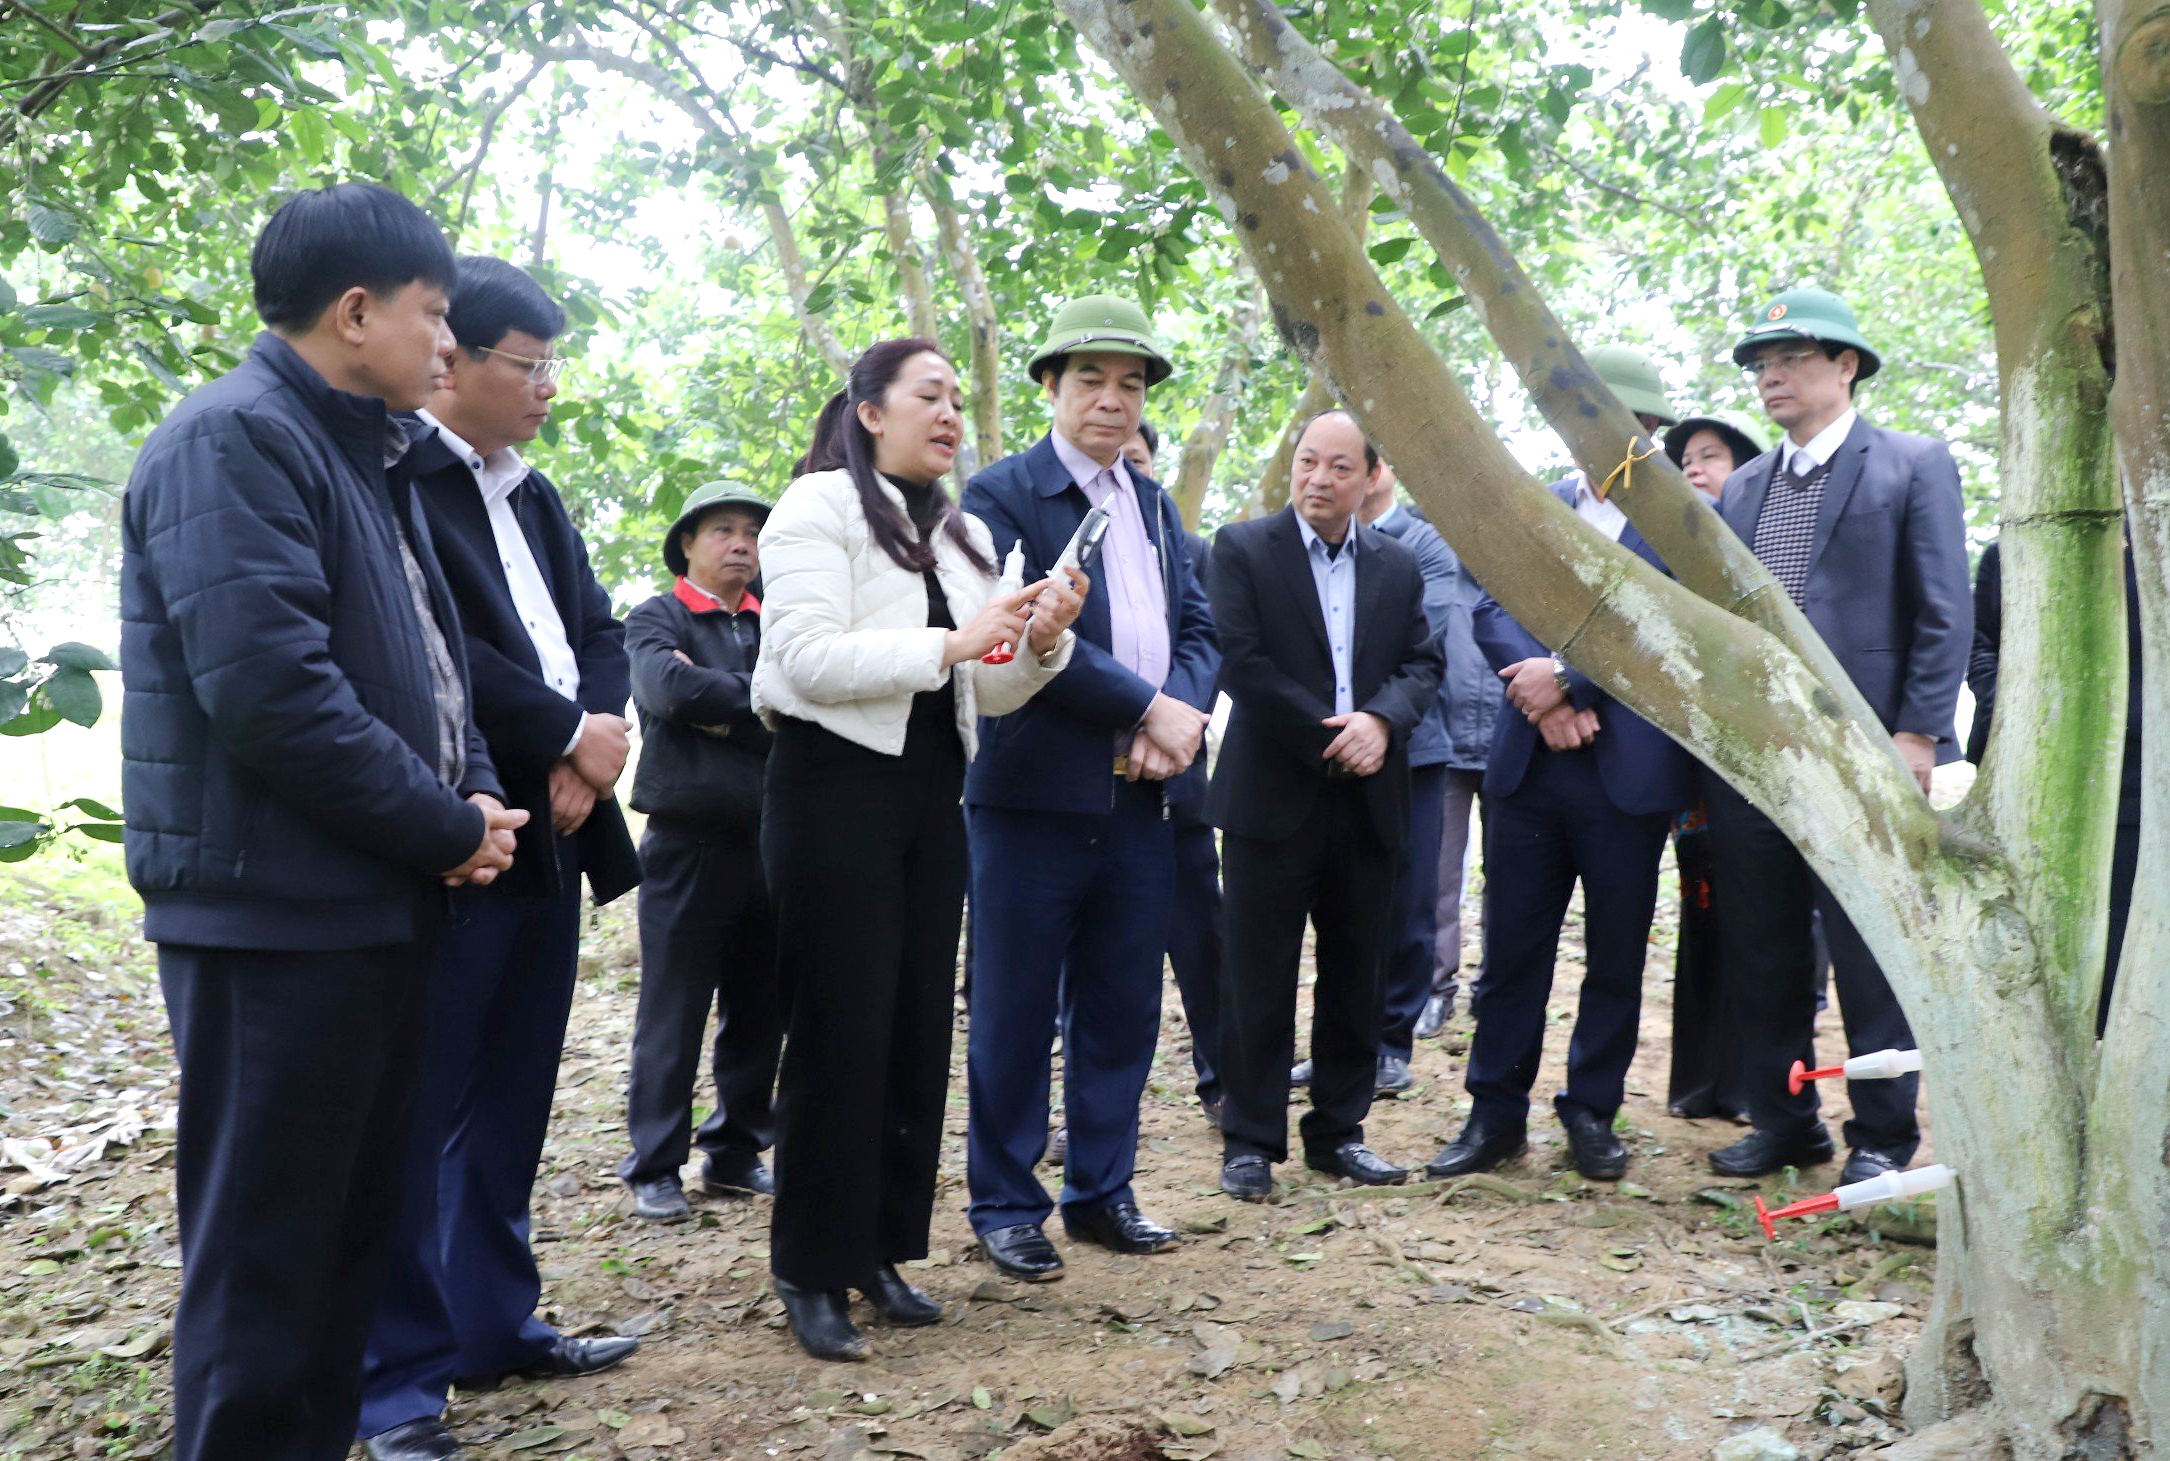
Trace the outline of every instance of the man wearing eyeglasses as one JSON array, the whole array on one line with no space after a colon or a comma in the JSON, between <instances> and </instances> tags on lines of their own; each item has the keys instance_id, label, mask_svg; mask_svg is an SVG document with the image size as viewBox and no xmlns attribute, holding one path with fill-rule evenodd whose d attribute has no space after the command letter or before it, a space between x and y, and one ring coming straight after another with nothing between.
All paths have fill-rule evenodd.
<instances>
[{"instance_id":1,"label":"man wearing eyeglasses","mask_svg":"<svg viewBox=\"0 0 2170 1461\"><path fill-rule=\"evenodd\" d=\"M530 812L513 872L485 890L461 891L429 976L428 1030L405 1168L405 1190L393 1273L379 1300L368 1349L359 1436L373 1461L445 1461L465 1454L441 1418L449 1386L491 1386L508 1374L547 1377L587 1374L624 1361L638 1341L614 1336L565 1337L536 1316L541 1280L529 1244L529 1202L549 1117L575 979L582 876L602 904L637 884L640 866L612 788L627 758L629 671L622 631L556 489L516 451L542 430L565 365L553 346L565 313L527 273L499 259L465 257L447 321L459 347L420 421L428 429L413 450L418 495L463 625L476 719L513 805Z\"/></svg>"},{"instance_id":2,"label":"man wearing eyeglasses","mask_svg":"<svg viewBox=\"0 0 2170 1461\"><path fill-rule=\"evenodd\" d=\"M1733 350L1785 439L1729 475L1720 498L1720 513L1806 615L1890 734L1895 752L1927 795L1934 766L1958 758L1954 711L1973 635L1961 487L1953 456L1943 442L1873 426L1854 409L1854 393L1881 365L1844 300L1823 290L1797 287L1768 301ZM1793 1096L1785 1075L1794 1058L1809 1058L1815 1007L1810 916L1821 911L1850 1054L1914 1046L1906 1020L1883 975L1853 926L1779 829L1713 775L1706 778L1713 855L1726 874L1721 966L1740 1016L1752 1133L1709 1157L1716 1173L1741 1177L1828 1161L1835 1154L1812 1088ZM1906 1166L1917 1148L1916 1077L1852 1083L1845 1184Z\"/></svg>"}]
</instances>

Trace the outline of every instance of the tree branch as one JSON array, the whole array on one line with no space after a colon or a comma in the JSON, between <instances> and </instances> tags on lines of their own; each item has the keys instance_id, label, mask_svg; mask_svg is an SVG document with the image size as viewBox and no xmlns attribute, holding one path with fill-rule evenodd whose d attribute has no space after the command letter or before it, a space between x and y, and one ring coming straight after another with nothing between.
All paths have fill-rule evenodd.
<instances>
[{"instance_id":1,"label":"tree branch","mask_svg":"<svg viewBox=\"0 0 2170 1461\"><path fill-rule=\"evenodd\" d=\"M106 39L81 50L75 62L37 80L34 86L14 110L14 114L0 118L0 147L13 140L24 121L32 120L52 105L71 83L102 73L101 62L129 44L133 36L117 31ZM145 30L174 29L218 10L224 0L191 0L152 17L145 25Z\"/></svg>"},{"instance_id":2,"label":"tree branch","mask_svg":"<svg viewBox=\"0 0 2170 1461\"><path fill-rule=\"evenodd\" d=\"M1294 455L1303 426L1313 417L1336 404L1331 385L1315 371L1311 375L1258 478L1245 516L1254 517L1276 512L1287 504ZM1360 245L1368 228L1370 203L1376 191L1370 176L1352 157L1344 160L1338 203L1341 218Z\"/></svg>"},{"instance_id":3,"label":"tree branch","mask_svg":"<svg viewBox=\"0 0 2170 1461\"><path fill-rule=\"evenodd\" d=\"M487 156L499 123L507 112L531 87L552 62L546 58L536 60L532 67L483 116L474 153L467 162L439 183L429 196L432 202L439 199L456 184L465 182L460 208L460 216L463 227L476 179Z\"/></svg>"},{"instance_id":4,"label":"tree branch","mask_svg":"<svg viewBox=\"0 0 2170 1461\"><path fill-rule=\"evenodd\" d=\"M945 261L963 296L969 330L970 382L976 447L980 463L992 463L1003 455L1002 445L1000 323L979 257L965 228L951 188L937 158L922 165L918 171L921 189L934 213Z\"/></svg>"},{"instance_id":5,"label":"tree branch","mask_svg":"<svg viewBox=\"0 0 2170 1461\"><path fill-rule=\"evenodd\" d=\"M24 16L61 41L79 56L87 54L89 48L71 32L49 18L23 0L0 0L0 5L4 5L9 11Z\"/></svg>"},{"instance_id":6,"label":"tree branch","mask_svg":"<svg viewBox=\"0 0 2170 1461\"><path fill-rule=\"evenodd\" d=\"M1246 267L1239 272L1248 276L1248 286L1231 319L1230 335L1214 380L1198 419L1183 445L1173 495L1185 526L1194 531L1200 526L1204 501L1214 467L1226 444L1257 348L1260 324L1265 312L1264 290Z\"/></svg>"},{"instance_id":7,"label":"tree branch","mask_svg":"<svg viewBox=\"0 0 2170 1461\"><path fill-rule=\"evenodd\" d=\"M1351 81L1266 0L1213 0L1213 8L1233 33L1244 61L1380 183L1456 276L1530 396L1593 482L1607 481L1632 449L1654 452L1614 498L1683 584L1759 624L1802 655L1837 707L1879 738L1882 727L1836 660L1786 594L1768 591L1775 582L1736 535L1715 527L1678 470L1597 377L1496 231L1388 108Z\"/></svg>"}]
</instances>

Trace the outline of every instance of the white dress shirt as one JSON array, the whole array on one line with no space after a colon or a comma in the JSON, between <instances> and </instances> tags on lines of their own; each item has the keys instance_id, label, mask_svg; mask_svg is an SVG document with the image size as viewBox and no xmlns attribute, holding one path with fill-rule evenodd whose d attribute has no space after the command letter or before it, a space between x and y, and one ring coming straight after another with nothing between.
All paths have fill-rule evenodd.
<instances>
[{"instance_id":1,"label":"white dress shirt","mask_svg":"<svg viewBox=\"0 0 2170 1461\"><path fill-rule=\"evenodd\" d=\"M1815 467L1821 467L1830 461L1850 433L1857 418L1857 411L1850 406L1844 413L1803 445L1794 443L1790 435L1783 439L1780 466L1787 471L1794 471L1796 457L1804 454Z\"/></svg>"},{"instance_id":2,"label":"white dress shirt","mask_svg":"<svg viewBox=\"0 0 2170 1461\"><path fill-rule=\"evenodd\" d=\"M1594 489L1587 474L1579 469L1573 474L1574 488L1573 507L1578 516L1617 542L1627 522L1625 512L1607 497L1600 497Z\"/></svg>"},{"instance_id":3,"label":"white dress shirt","mask_svg":"<svg viewBox=\"0 0 2170 1461\"><path fill-rule=\"evenodd\" d=\"M533 645L545 682L567 699L577 701L581 681L578 662L559 611L528 540L514 513L511 497L530 470L518 453L508 446L486 458L425 409L419 413L472 472L487 513L510 596ZM584 712L563 754L570 754L578 743L587 718Z\"/></svg>"},{"instance_id":4,"label":"white dress shirt","mask_svg":"<svg viewBox=\"0 0 2170 1461\"><path fill-rule=\"evenodd\" d=\"M1110 654L1157 691L1165 684L1171 660L1166 591L1158 557L1144 522L1141 504L1125 460L1119 456L1105 469L1057 431L1050 432L1056 455L1092 506L1107 506L1110 525L1102 544L1098 590L1104 595L1110 611Z\"/></svg>"},{"instance_id":5,"label":"white dress shirt","mask_svg":"<svg viewBox=\"0 0 2170 1461\"><path fill-rule=\"evenodd\" d=\"M1355 561L1358 535L1352 518L1338 553L1330 553L1327 544L1299 514L1296 520L1307 555L1326 630L1335 682L1335 715L1345 715L1353 712L1352 655L1355 610L1354 599Z\"/></svg>"}]
</instances>

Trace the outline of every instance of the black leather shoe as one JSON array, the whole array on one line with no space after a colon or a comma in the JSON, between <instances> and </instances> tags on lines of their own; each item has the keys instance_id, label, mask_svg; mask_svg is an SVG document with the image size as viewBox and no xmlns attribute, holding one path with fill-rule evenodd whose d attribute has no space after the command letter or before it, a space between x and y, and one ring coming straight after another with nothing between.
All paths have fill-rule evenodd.
<instances>
[{"instance_id":1,"label":"black leather shoe","mask_svg":"<svg viewBox=\"0 0 2170 1461\"><path fill-rule=\"evenodd\" d=\"M1223 1193L1242 1201L1265 1201L1272 1193L1271 1163L1264 1155L1241 1153L1224 1158L1220 1181Z\"/></svg>"},{"instance_id":2,"label":"black leather shoe","mask_svg":"<svg viewBox=\"0 0 2170 1461\"><path fill-rule=\"evenodd\" d=\"M1180 1241L1177 1234L1145 1217L1133 1201L1121 1200L1095 1206L1065 1207L1062 1214L1065 1231L1074 1239L1126 1254L1152 1254L1176 1245Z\"/></svg>"},{"instance_id":3,"label":"black leather shoe","mask_svg":"<svg viewBox=\"0 0 2170 1461\"><path fill-rule=\"evenodd\" d=\"M936 1323L942 1315L942 1306L904 1279L893 1264L882 1264L876 1268L872 1281L862 1291L870 1304L885 1321L899 1326L918 1327Z\"/></svg>"},{"instance_id":4,"label":"black leather shoe","mask_svg":"<svg viewBox=\"0 0 2170 1461\"><path fill-rule=\"evenodd\" d=\"M1890 1154L1873 1148L1858 1147L1851 1150L1840 1177L1840 1186L1870 1180L1891 1172L1903 1170L1905 1164Z\"/></svg>"},{"instance_id":5,"label":"black leather shoe","mask_svg":"<svg viewBox=\"0 0 2170 1461\"><path fill-rule=\"evenodd\" d=\"M1426 1039L1438 1036L1452 1016L1454 1007L1454 998L1452 994L1435 993L1428 997L1414 1027L1413 1033L1415 1038Z\"/></svg>"},{"instance_id":6,"label":"black leather shoe","mask_svg":"<svg viewBox=\"0 0 2170 1461\"><path fill-rule=\"evenodd\" d=\"M1217 1131L1221 1126L1223 1110L1223 1099L1218 1096L1200 1098L1201 1111L1208 1123Z\"/></svg>"},{"instance_id":7,"label":"black leather shoe","mask_svg":"<svg viewBox=\"0 0 2170 1461\"><path fill-rule=\"evenodd\" d=\"M1444 1147L1426 1166L1427 1173L1435 1177L1449 1177L1490 1170L1521 1152L1526 1143L1525 1123L1498 1124L1472 1115L1458 1136Z\"/></svg>"},{"instance_id":8,"label":"black leather shoe","mask_svg":"<svg viewBox=\"0 0 2170 1461\"><path fill-rule=\"evenodd\" d=\"M1379 1157L1361 1142L1352 1140L1323 1153L1306 1153L1306 1165L1315 1170L1334 1176L1347 1178L1361 1185L1378 1186L1401 1184L1407 1180L1408 1170L1392 1164Z\"/></svg>"},{"instance_id":9,"label":"black leather shoe","mask_svg":"<svg viewBox=\"0 0 2170 1461\"><path fill-rule=\"evenodd\" d=\"M994 1230L980 1235L981 1248L993 1266L1007 1276L1027 1282L1043 1282L1059 1279L1065 1270L1062 1260L1038 1224L1022 1224Z\"/></svg>"},{"instance_id":10,"label":"black leather shoe","mask_svg":"<svg viewBox=\"0 0 2170 1461\"><path fill-rule=\"evenodd\" d=\"M1314 1061L1307 1058L1291 1067L1289 1078L1291 1089L1307 1087L1312 1081L1314 1069Z\"/></svg>"},{"instance_id":11,"label":"black leather shoe","mask_svg":"<svg viewBox=\"0 0 2170 1461\"><path fill-rule=\"evenodd\" d=\"M1829 1162L1834 1155L1834 1147L1827 1132L1820 1122L1798 1134L1780 1134L1757 1129L1733 1144L1710 1153L1708 1160L1711 1170L1718 1175L1733 1177L1754 1177L1768 1174L1789 1166L1797 1168Z\"/></svg>"},{"instance_id":12,"label":"black leather shoe","mask_svg":"<svg viewBox=\"0 0 2170 1461\"><path fill-rule=\"evenodd\" d=\"M1556 1110L1567 1135L1574 1166L1581 1175L1591 1180L1606 1181L1618 1180L1625 1172L1628 1162L1628 1154L1624 1145L1612 1129L1610 1122L1578 1106L1563 1105Z\"/></svg>"},{"instance_id":13,"label":"black leather shoe","mask_svg":"<svg viewBox=\"0 0 2170 1461\"><path fill-rule=\"evenodd\" d=\"M1411 1089L1415 1083L1409 1061L1397 1055L1383 1054L1378 1057L1375 1081L1375 1094L1381 1096L1396 1096Z\"/></svg>"},{"instance_id":14,"label":"black leather shoe","mask_svg":"<svg viewBox=\"0 0 2170 1461\"><path fill-rule=\"evenodd\" d=\"M818 1359L843 1362L863 1360L867 1354L865 1338L850 1321L846 1291L805 1289L772 1276L773 1287L784 1305L790 1328L805 1352Z\"/></svg>"},{"instance_id":15,"label":"black leather shoe","mask_svg":"<svg viewBox=\"0 0 2170 1461\"><path fill-rule=\"evenodd\" d=\"M573 1378L602 1372L620 1365L638 1350L641 1341L634 1336L613 1336L570 1337L559 1334L540 1355L525 1364L508 1371L454 1379L458 1388L471 1391L493 1390L509 1376L527 1379Z\"/></svg>"},{"instance_id":16,"label":"black leather shoe","mask_svg":"<svg viewBox=\"0 0 2170 1461\"><path fill-rule=\"evenodd\" d=\"M702 1178L704 1188L712 1194L775 1196L775 1183L772 1171L756 1154L748 1152L710 1153L704 1160Z\"/></svg>"},{"instance_id":17,"label":"black leather shoe","mask_svg":"<svg viewBox=\"0 0 2170 1461\"><path fill-rule=\"evenodd\" d=\"M370 1461L467 1461L470 1456L447 1427L437 1418L411 1421L363 1440L362 1449Z\"/></svg>"},{"instance_id":18,"label":"black leather shoe","mask_svg":"<svg viewBox=\"0 0 2170 1461\"><path fill-rule=\"evenodd\" d=\"M679 1179L674 1173L652 1179L629 1184L633 1195L635 1215L645 1220L660 1223L678 1222L689 1217L691 1210Z\"/></svg>"},{"instance_id":19,"label":"black leather shoe","mask_svg":"<svg viewBox=\"0 0 2170 1461\"><path fill-rule=\"evenodd\" d=\"M1061 1125L1053 1129L1040 1165L1046 1167L1061 1168L1066 1165L1068 1140L1067 1125Z\"/></svg>"}]
</instances>

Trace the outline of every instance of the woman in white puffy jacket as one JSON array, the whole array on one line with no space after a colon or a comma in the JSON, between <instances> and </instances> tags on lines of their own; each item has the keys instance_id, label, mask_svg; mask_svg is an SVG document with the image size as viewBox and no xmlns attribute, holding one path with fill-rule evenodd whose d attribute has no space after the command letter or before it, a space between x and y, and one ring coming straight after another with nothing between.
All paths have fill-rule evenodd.
<instances>
[{"instance_id":1,"label":"woman in white puffy jacket","mask_svg":"<svg viewBox=\"0 0 2170 1461\"><path fill-rule=\"evenodd\" d=\"M776 731L764 789L762 851L775 913L781 987L791 1010L779 1085L771 1270L797 1339L816 1358L861 1359L867 1346L848 1315L849 1290L858 1289L889 1323L932 1324L942 1309L899 1276L898 1263L926 1256L946 1098L955 967L967 868L960 790L980 717L1015 711L1067 664L1085 576L999 591L987 528L958 509L939 487L961 437L963 403L954 368L931 341L910 338L874 345L853 364L848 387L825 407L812 447L762 529L763 633L752 689L753 706ZM983 658L1005 644L1015 652L999 665Z\"/></svg>"}]
</instances>

